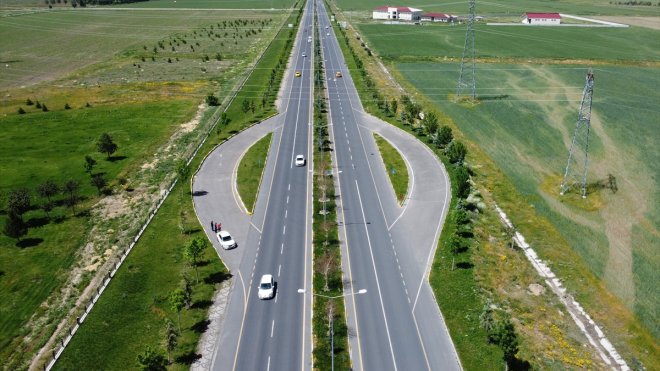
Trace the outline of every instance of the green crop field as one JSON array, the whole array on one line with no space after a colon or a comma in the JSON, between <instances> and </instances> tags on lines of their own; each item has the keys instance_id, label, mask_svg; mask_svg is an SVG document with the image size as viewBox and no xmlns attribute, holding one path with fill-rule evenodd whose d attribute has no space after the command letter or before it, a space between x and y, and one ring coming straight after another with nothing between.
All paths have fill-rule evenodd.
<instances>
[{"instance_id":1,"label":"green crop field","mask_svg":"<svg viewBox=\"0 0 660 371\"><path fill-rule=\"evenodd\" d=\"M656 180L660 178L660 153L658 144L657 125L660 119L655 90L660 82L656 69L609 66L599 66L595 71L596 80L593 108L589 182L603 181L610 173L616 177L619 188L618 192L602 191L592 195L593 202L583 207L567 207L565 201L558 197L558 187L565 165L583 86L586 69L580 66L539 66L485 65L478 73L479 94L482 98L495 97L471 109L452 103L447 97L455 88L458 66L453 64L403 63L396 66L410 82L416 86L455 120L464 133L487 152L513 181L537 212L551 220L597 275L636 312L656 336L660 336L657 313L660 306L655 285L658 280L657 234L660 227L660 194Z\"/></svg>"},{"instance_id":2,"label":"green crop field","mask_svg":"<svg viewBox=\"0 0 660 371\"><path fill-rule=\"evenodd\" d=\"M660 15L660 9L656 6L631 6L615 5L609 0L569 0L555 1L533 0L498 0L500 1L477 2L476 11L478 15L488 15L492 14L503 15L520 15L524 12L558 12L582 15L629 15L656 16ZM338 7L345 11L370 11L378 6L389 5L408 6L422 9L428 12L441 12L453 14L466 14L468 10L467 1L455 1L442 3L434 0L418 0L410 3L404 2L393 4L380 0L335 0Z\"/></svg>"},{"instance_id":3,"label":"green crop field","mask_svg":"<svg viewBox=\"0 0 660 371\"><path fill-rule=\"evenodd\" d=\"M481 58L539 58L576 60L647 61L660 61L660 39L658 31L642 28L632 27L628 28L516 27L478 25L475 30L476 38L476 57ZM465 35L465 27L448 25L432 26L403 26L376 24L360 24L359 28L370 47L385 59L404 60L454 58L461 58L463 50ZM407 44L406 48L400 47Z\"/></svg>"}]
</instances>

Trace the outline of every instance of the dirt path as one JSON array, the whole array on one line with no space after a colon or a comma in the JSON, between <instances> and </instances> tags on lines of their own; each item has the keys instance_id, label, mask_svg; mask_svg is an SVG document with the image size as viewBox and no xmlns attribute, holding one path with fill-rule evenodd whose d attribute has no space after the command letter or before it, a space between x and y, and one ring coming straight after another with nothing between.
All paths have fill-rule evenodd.
<instances>
[{"instance_id":1,"label":"dirt path","mask_svg":"<svg viewBox=\"0 0 660 371\"><path fill-rule=\"evenodd\" d=\"M658 30L660 30L660 17L643 17L621 16L598 16L592 18L608 21L626 24L630 25L635 26L643 27Z\"/></svg>"}]
</instances>

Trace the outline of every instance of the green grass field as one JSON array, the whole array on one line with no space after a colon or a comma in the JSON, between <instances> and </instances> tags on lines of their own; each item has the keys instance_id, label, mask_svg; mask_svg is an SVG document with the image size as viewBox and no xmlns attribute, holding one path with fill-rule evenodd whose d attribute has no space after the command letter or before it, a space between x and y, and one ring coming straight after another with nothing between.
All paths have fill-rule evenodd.
<instances>
[{"instance_id":1,"label":"green grass field","mask_svg":"<svg viewBox=\"0 0 660 371\"><path fill-rule=\"evenodd\" d=\"M257 195L261 182L261 177L266 164L266 160L272 137L272 133L271 132L252 145L241 160L238 170L237 181L237 188L240 196L248 212L252 213L254 209L254 205L256 201Z\"/></svg>"},{"instance_id":2,"label":"green grass field","mask_svg":"<svg viewBox=\"0 0 660 371\"><path fill-rule=\"evenodd\" d=\"M151 0L149 1L140 2L129 4L120 4L119 7L142 8L188 8L211 9L286 9L293 7L295 0Z\"/></svg>"},{"instance_id":3,"label":"green grass field","mask_svg":"<svg viewBox=\"0 0 660 371\"><path fill-rule=\"evenodd\" d=\"M103 364L108 369L137 369L136 357L147 346L151 346L165 355L162 336L164 317L175 320L175 315L163 299L175 288L180 287L181 273L185 271L192 273L181 261L181 247L193 236L200 235L199 226L190 202L189 182L184 186L179 184L170 196L121 270L100 300L89 318L81 328L57 365L57 369L88 369ZM188 369L190 361L195 358L195 348L198 340L205 328L206 313L215 283L225 277L226 272L213 249L206 249L206 263L200 267L200 278L204 277L194 292L199 304L192 309L183 311L181 320L184 330L173 358L180 358L170 369ZM270 105L251 114L237 116L209 137L190 166L195 170L206 153L233 134L252 124L254 116L261 117L272 110ZM288 52L285 48L287 35L292 30L282 29L257 66L256 70L273 70L280 54ZM243 92L266 89L267 80L263 80L259 74L252 74ZM180 218L193 231L191 236L180 234L177 223ZM242 101L236 99L227 112L235 112ZM115 340L110 343L97 338L100 332ZM135 298L135 303L123 303L128 295ZM135 333L146 334L134 337Z\"/></svg>"},{"instance_id":4,"label":"green grass field","mask_svg":"<svg viewBox=\"0 0 660 371\"><path fill-rule=\"evenodd\" d=\"M282 12L235 11L211 13L204 11L166 11L77 10L30 14L5 18L0 27L0 36L4 41L0 56L4 65L0 88L4 92L0 109L0 159L0 200L3 210L8 191L23 186L33 189L44 180L51 179L61 185L68 179L80 180L83 203L77 207L78 216L73 217L70 209L60 205L50 212L56 222L48 222L43 211L32 210L25 217L32 226L22 249L3 234L0 239L0 296L6 299L0 306L0 359L14 365L32 354L15 351L23 336L34 330L23 327L32 315L44 314L43 301L62 285L91 226L88 209L100 199L83 170L84 156L89 154L99 162L93 172L102 172L114 188L120 178L129 179L170 137L179 126L193 117L199 103L206 93L213 91L222 99L227 96L248 64L275 34L283 19ZM106 161L105 156L96 152L95 143L102 132L108 132L119 146L115 161ZM40 346L55 324L39 329L31 347ZM27 98L47 104L50 112L43 112L25 104ZM162 168L148 181L155 185L169 169ZM225 130L229 132L246 123L237 117ZM15 114L20 106L28 112L24 115ZM235 28L223 22L240 21ZM43 201L33 195L33 205ZM64 103L70 103L72 110L64 110ZM196 51L184 51L193 44ZM6 218L3 211L0 221L3 225ZM216 60L216 53L221 53L222 61ZM91 101L91 108L82 108ZM210 61L201 60L207 54Z\"/></svg>"},{"instance_id":5,"label":"green grass field","mask_svg":"<svg viewBox=\"0 0 660 371\"><path fill-rule=\"evenodd\" d=\"M633 309L656 336L660 336L657 314L660 304L654 293L658 275L654 268L660 264L656 252L660 215L658 205L660 199L656 180L660 175L660 154L657 143L657 124L660 118L653 92L660 81L655 69L600 66L594 71L597 77L594 96L589 182L604 180L610 172L618 179L619 191L614 195L608 190L591 195L597 205L590 208L565 206L571 200L558 198L557 191L568 153L568 145L574 128L585 71L584 67L487 65L478 76L479 95L508 98L484 101L472 110L453 104L446 97L453 90L458 66L454 64L398 64L398 69L416 86L453 118L468 137L479 144L513 182L537 212L553 222L596 275L603 279L613 291ZM617 258L617 251L623 248L628 260Z\"/></svg>"},{"instance_id":6,"label":"green grass field","mask_svg":"<svg viewBox=\"0 0 660 371\"><path fill-rule=\"evenodd\" d=\"M3 195L3 210L5 197L10 190L25 186L32 191L34 206L44 203L36 194L35 187L46 180L53 180L61 186L67 180L78 180L81 186L80 195L86 199L77 211L83 210L97 200L97 190L91 184L83 168L84 155L92 155L98 163L93 172L105 173L105 178L115 184L118 177L126 176L142 163L145 155L153 152L175 129L174 123L182 122L194 114L194 106L188 101L172 101L172 102L92 108L11 116L1 119L0 156L3 160L0 164L0 189ZM53 219L62 218L61 222L49 222L42 210L34 210L27 213L25 219L34 226L26 237L32 246L22 248L3 234L0 238L0 269L3 273L0 280L0 294L4 299L0 304L0 358L4 358L12 348L9 344L18 339L20 326L25 323L52 291L60 285L67 269L73 262L88 227L88 217L82 216L73 217L70 209L60 205L51 212ZM120 147L115 156L126 157L117 161L107 161L105 155L96 152L95 143L102 132L108 132ZM63 196L57 195L54 200L62 200Z\"/></svg>"},{"instance_id":7,"label":"green grass field","mask_svg":"<svg viewBox=\"0 0 660 371\"><path fill-rule=\"evenodd\" d=\"M406 196L408 189L408 182L409 180L407 167L403 158L397 149L389 142L379 135L374 133L374 137L378 146L382 158L391 183L399 203L402 204Z\"/></svg>"},{"instance_id":8,"label":"green grass field","mask_svg":"<svg viewBox=\"0 0 660 371\"><path fill-rule=\"evenodd\" d=\"M621 15L660 16L660 9L656 6L630 6L614 5L608 0L597 0L593 1L585 0L546 1L542 0L498 0L500 1L477 2L476 7L477 15L520 15L524 12L558 12L583 15L608 15L612 14ZM433 0L419 0L412 3L400 3L391 5L407 6L420 8L427 12L443 12L453 14L467 14L468 10L467 1L460 1L443 3ZM345 11L369 11L368 17L371 17L371 10L379 6L389 5L381 0L362 0L358 1L346 0L336 0L337 6Z\"/></svg>"},{"instance_id":9,"label":"green grass field","mask_svg":"<svg viewBox=\"0 0 660 371\"><path fill-rule=\"evenodd\" d=\"M0 56L3 65L3 77L0 81L0 89L13 88L61 78L75 71L72 81L57 84L73 85L122 84L134 81L171 81L209 79L210 74L215 74L227 68L229 64L245 60L255 42L259 41L263 32L269 33L282 17L281 12L247 11L213 12L198 10L161 11L155 10L136 11L124 10L69 10L65 11L44 12L14 17L5 17L0 25L0 39L4 40ZM272 19L270 23L263 25L251 23L225 27L223 22L237 19L257 22ZM224 57L223 61L216 61L215 56L218 52ZM210 61L201 61L206 54L210 57ZM210 36L210 26L215 26ZM159 40L163 42L162 47L158 45Z\"/></svg>"},{"instance_id":10,"label":"green grass field","mask_svg":"<svg viewBox=\"0 0 660 371\"><path fill-rule=\"evenodd\" d=\"M173 290L182 286L182 274L187 274L195 283L195 273L183 256L184 245L194 237L206 238L199 227L190 235L182 234L177 225L182 209L190 209L189 184L178 185L165 203L102 296L55 366L56 370L107 369L124 370L139 369L136 357L150 346L165 355L163 344L165 340L165 320L169 319L177 324L177 314L170 308L168 297ZM200 282L193 286L192 308L181 310L181 329L177 348L173 353L174 363L170 369L184 371L195 358L197 341L206 328L208 307L212 304L210 300L218 284L230 276L209 243L204 253L199 269ZM197 224L194 213L186 213L187 223Z\"/></svg>"},{"instance_id":11,"label":"green grass field","mask_svg":"<svg viewBox=\"0 0 660 371\"><path fill-rule=\"evenodd\" d=\"M629 62L644 61L658 62L660 58L660 39L658 31L638 27L622 28L522 27L506 27L478 25L475 30L477 58L510 58L521 59L522 64L528 59L547 59L625 61ZM360 24L359 28L370 47L385 59L417 61L427 59L461 58L464 46L465 30L464 25L416 26L403 26L376 24Z\"/></svg>"}]
</instances>

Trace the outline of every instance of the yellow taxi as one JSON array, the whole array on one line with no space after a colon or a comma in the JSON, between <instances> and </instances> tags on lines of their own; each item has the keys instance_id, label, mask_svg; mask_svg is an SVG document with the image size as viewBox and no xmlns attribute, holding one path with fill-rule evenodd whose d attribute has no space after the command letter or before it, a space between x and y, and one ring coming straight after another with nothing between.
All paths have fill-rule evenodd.
<instances>
[{"instance_id":1,"label":"yellow taxi","mask_svg":"<svg viewBox=\"0 0 660 371\"><path fill-rule=\"evenodd\" d=\"M295 73L295 77L301 77L301 72L300 71L296 71Z\"/></svg>"}]
</instances>

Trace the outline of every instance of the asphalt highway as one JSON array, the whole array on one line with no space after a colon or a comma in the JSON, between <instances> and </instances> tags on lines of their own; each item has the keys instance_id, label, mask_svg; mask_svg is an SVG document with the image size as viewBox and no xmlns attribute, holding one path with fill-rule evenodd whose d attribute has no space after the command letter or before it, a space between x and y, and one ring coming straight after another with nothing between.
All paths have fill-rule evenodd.
<instances>
[{"instance_id":1,"label":"asphalt highway","mask_svg":"<svg viewBox=\"0 0 660 371\"><path fill-rule=\"evenodd\" d=\"M312 3L305 6L281 96L280 114L267 122L262 123L231 139L207 157L193 181L194 201L198 216L210 238L215 239L209 225L212 220L222 223L222 229L230 232L239 245L236 249L223 251L216 242L215 247L235 277L218 343L215 350L211 368L217 370L298 370L311 368L311 296L297 293L298 288L306 288L311 281L311 178L310 169L312 93L312 66L313 42L308 42L308 35L312 34ZM228 193L226 183L234 183L240 156L236 156L236 151L246 151L251 144L270 131L274 132L255 211L248 216L234 188ZM272 300L260 300L257 295L259 280L263 274L273 274L276 286L275 295ZM301 153L308 160L304 167L295 166L294 159ZM296 76L295 71L299 71L301 76Z\"/></svg>"},{"instance_id":2,"label":"asphalt highway","mask_svg":"<svg viewBox=\"0 0 660 371\"><path fill-rule=\"evenodd\" d=\"M388 184L384 166L375 159L379 157L372 135L377 121L365 114L347 68L323 2L317 0L320 23L321 43L323 48L335 156L336 176L339 180L340 218L345 249L344 273L349 283L348 293L367 288L367 295L349 295L348 302L349 329L356 334L351 340L352 359L355 370L447 370L460 369L460 365L444 322L426 280L426 274L449 200L448 193L449 183L443 170L437 159L429 165L437 168L437 173L443 176L437 179L436 190L428 189L427 195L433 195L425 207L411 200L402 208L398 207ZM412 178L420 157L428 158L429 154L417 140L402 133L393 133L403 139L401 146L408 142L419 144L406 153ZM429 219L417 219L415 223L403 223L417 217L430 207L436 207L443 212L429 215ZM420 193L413 190L409 196L414 197ZM426 182L435 180L427 177Z\"/></svg>"}]
</instances>

